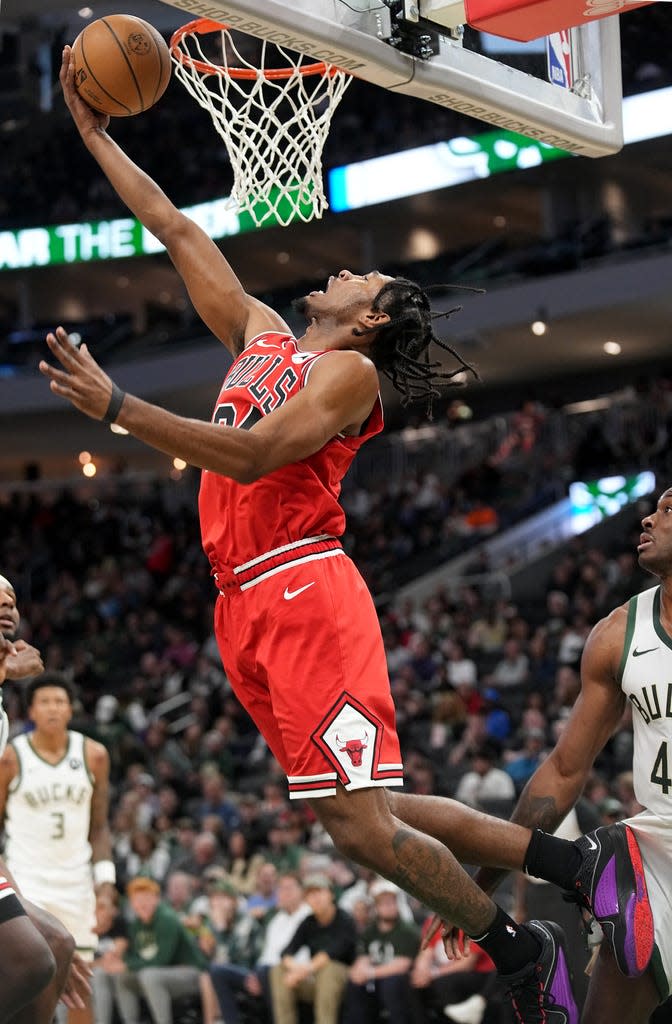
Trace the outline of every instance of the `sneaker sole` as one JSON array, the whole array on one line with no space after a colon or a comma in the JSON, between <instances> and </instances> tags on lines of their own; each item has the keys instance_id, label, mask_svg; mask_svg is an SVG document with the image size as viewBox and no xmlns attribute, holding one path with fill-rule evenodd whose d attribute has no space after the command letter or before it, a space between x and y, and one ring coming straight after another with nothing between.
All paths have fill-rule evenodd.
<instances>
[{"instance_id":1,"label":"sneaker sole","mask_svg":"<svg viewBox=\"0 0 672 1024\"><path fill-rule=\"evenodd\" d=\"M637 977L644 973L651 959L654 943L654 925L640 849L631 829L626 825L623 829L612 829L610 837L613 843L614 853L605 866L595 891L593 904L595 916L610 937L619 970L628 977Z\"/></svg>"}]
</instances>

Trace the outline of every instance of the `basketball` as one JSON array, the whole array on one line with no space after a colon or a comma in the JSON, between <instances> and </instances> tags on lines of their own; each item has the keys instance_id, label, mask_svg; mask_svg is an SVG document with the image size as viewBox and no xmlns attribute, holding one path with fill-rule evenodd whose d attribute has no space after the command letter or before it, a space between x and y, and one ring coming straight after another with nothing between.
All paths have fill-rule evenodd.
<instances>
[{"instance_id":1,"label":"basketball","mask_svg":"<svg viewBox=\"0 0 672 1024\"><path fill-rule=\"evenodd\" d=\"M119 117L134 115L152 107L163 94L170 80L171 61L168 46L156 29L144 20L131 15L113 14L94 21L87 25L74 41L75 85L81 98L96 111L112 116Z\"/></svg>"}]
</instances>

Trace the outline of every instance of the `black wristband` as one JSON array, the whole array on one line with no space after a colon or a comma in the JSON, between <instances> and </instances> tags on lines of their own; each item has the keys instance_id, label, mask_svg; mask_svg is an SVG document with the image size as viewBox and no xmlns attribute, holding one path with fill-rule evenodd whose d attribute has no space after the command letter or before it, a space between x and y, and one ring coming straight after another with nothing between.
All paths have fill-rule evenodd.
<instances>
[{"instance_id":1,"label":"black wristband","mask_svg":"<svg viewBox=\"0 0 672 1024\"><path fill-rule=\"evenodd\" d=\"M125 397L125 393L117 385L113 383L112 390L107 410L102 418L104 422L114 423L118 416Z\"/></svg>"}]
</instances>

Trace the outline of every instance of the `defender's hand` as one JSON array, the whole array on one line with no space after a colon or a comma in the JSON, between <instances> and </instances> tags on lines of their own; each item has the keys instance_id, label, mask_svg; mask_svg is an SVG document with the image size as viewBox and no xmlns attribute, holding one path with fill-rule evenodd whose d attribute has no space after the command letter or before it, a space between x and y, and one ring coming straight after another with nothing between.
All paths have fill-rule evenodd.
<instances>
[{"instance_id":1,"label":"defender's hand","mask_svg":"<svg viewBox=\"0 0 672 1024\"><path fill-rule=\"evenodd\" d=\"M15 652L14 645L8 640L0 635L0 684L2 684L7 676L7 663L9 659Z\"/></svg>"},{"instance_id":2,"label":"defender's hand","mask_svg":"<svg viewBox=\"0 0 672 1024\"><path fill-rule=\"evenodd\" d=\"M444 926L442 937L445 951L449 960L461 960L466 958L471 953L471 939L460 929L454 926Z\"/></svg>"},{"instance_id":3,"label":"defender's hand","mask_svg":"<svg viewBox=\"0 0 672 1024\"><path fill-rule=\"evenodd\" d=\"M7 656L6 663L6 678L13 680L18 680L42 674L44 670L44 666L40 652L36 648L22 640L16 640L14 646L16 652Z\"/></svg>"},{"instance_id":4,"label":"defender's hand","mask_svg":"<svg viewBox=\"0 0 672 1024\"><path fill-rule=\"evenodd\" d=\"M422 942L421 949L425 949L430 945L436 934L440 933L447 957L451 960L460 960L466 957L470 951L470 938L460 929L442 920L439 915L434 915L429 928Z\"/></svg>"},{"instance_id":5,"label":"defender's hand","mask_svg":"<svg viewBox=\"0 0 672 1024\"><path fill-rule=\"evenodd\" d=\"M62 63L59 78L66 104L79 131L83 138L91 131L105 131L109 124L109 116L96 111L84 102L77 91L75 85L75 68L73 52L71 47L67 45L63 49Z\"/></svg>"},{"instance_id":6,"label":"defender's hand","mask_svg":"<svg viewBox=\"0 0 672 1024\"><path fill-rule=\"evenodd\" d=\"M59 369L42 360L39 365L40 372L49 379L52 392L66 399L82 412L94 419L102 419L108 409L113 388L112 380L98 365L90 354L85 344L77 348L71 342L67 333L62 327L57 327L55 334L49 333L46 338L48 346L63 368Z\"/></svg>"},{"instance_id":7,"label":"defender's hand","mask_svg":"<svg viewBox=\"0 0 672 1024\"><path fill-rule=\"evenodd\" d=\"M76 951L71 962L68 976L60 999L67 1008L75 1010L86 1009L91 992L90 979L92 975L92 969L81 957Z\"/></svg>"}]
</instances>

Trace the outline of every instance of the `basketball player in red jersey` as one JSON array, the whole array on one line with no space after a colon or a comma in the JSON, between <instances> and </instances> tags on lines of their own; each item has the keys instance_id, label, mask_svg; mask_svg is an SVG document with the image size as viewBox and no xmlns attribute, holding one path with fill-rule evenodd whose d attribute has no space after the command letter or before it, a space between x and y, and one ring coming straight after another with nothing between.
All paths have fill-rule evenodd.
<instances>
[{"instance_id":1,"label":"basketball player in red jersey","mask_svg":"<svg viewBox=\"0 0 672 1024\"><path fill-rule=\"evenodd\" d=\"M60 368L41 362L52 391L92 418L117 422L146 444L203 469L200 512L203 541L218 592L215 626L223 662L233 687L288 776L291 798L306 797L342 853L386 876L479 942L509 981L518 1022L578 1023L560 930L548 921L516 925L469 877L442 843L403 822L387 789L402 784L402 763L380 629L370 594L339 542L345 519L337 500L342 478L361 444L382 429L378 371L388 374L407 397L433 392L438 379L426 353L434 338L429 300L417 284L374 271L363 276L343 270L300 302L309 326L297 340L277 313L247 293L214 243L129 159L107 134L107 119L89 109L74 91L71 52L65 47L61 76L65 99L85 145L129 209L165 245L202 319L234 356L209 423L180 417L118 389L83 345L77 350L61 327L46 338Z\"/></svg>"}]
</instances>

